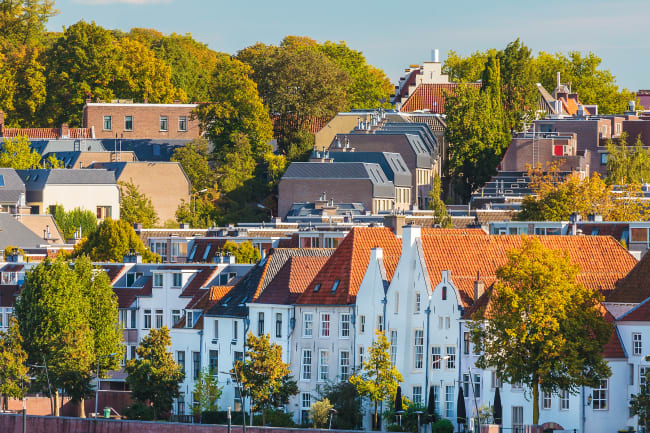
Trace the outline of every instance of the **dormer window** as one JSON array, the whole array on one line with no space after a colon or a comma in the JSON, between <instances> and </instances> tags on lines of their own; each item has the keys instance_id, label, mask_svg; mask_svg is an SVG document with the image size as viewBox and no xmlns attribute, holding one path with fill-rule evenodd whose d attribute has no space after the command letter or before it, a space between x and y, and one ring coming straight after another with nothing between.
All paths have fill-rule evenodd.
<instances>
[{"instance_id":1,"label":"dormer window","mask_svg":"<svg viewBox=\"0 0 650 433\"><path fill-rule=\"evenodd\" d=\"M186 318L185 327L188 328L193 328L201 314L200 311L198 311L186 310Z\"/></svg>"}]
</instances>

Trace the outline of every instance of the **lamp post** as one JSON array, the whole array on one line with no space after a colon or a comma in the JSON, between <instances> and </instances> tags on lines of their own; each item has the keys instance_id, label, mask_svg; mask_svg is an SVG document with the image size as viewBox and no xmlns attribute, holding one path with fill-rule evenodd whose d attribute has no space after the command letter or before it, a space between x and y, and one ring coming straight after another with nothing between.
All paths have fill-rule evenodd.
<instances>
[{"instance_id":1,"label":"lamp post","mask_svg":"<svg viewBox=\"0 0 650 433\"><path fill-rule=\"evenodd\" d=\"M51 407L51 412L53 416L54 414L54 406L52 400L52 396L51 387L50 383L48 370L45 358L43 358L44 362L44 366L39 365L35 364L26 364L29 366L35 368L44 368L45 370L48 387L48 391Z\"/></svg>"},{"instance_id":2,"label":"lamp post","mask_svg":"<svg viewBox=\"0 0 650 433\"><path fill-rule=\"evenodd\" d=\"M100 360L117 355L117 353L110 353L112 354L105 355L97 359L96 380L97 381L95 395L95 411L94 416L96 420L97 418L98 404L98 393L100 385L99 367L100 361Z\"/></svg>"},{"instance_id":3,"label":"lamp post","mask_svg":"<svg viewBox=\"0 0 650 433\"><path fill-rule=\"evenodd\" d=\"M329 424L329 430L331 430L332 423L332 419L335 414L337 414L337 410L333 408L330 408L329 411L330 415Z\"/></svg>"},{"instance_id":4,"label":"lamp post","mask_svg":"<svg viewBox=\"0 0 650 433\"><path fill-rule=\"evenodd\" d=\"M206 189L203 189L192 194L193 206L193 211L195 214L196 210L196 196L207 191L207 187Z\"/></svg>"},{"instance_id":5,"label":"lamp post","mask_svg":"<svg viewBox=\"0 0 650 433\"><path fill-rule=\"evenodd\" d=\"M423 411L415 411L415 412L417 415L417 433L420 433L421 428L420 425L420 418L423 413Z\"/></svg>"},{"instance_id":6,"label":"lamp post","mask_svg":"<svg viewBox=\"0 0 650 433\"><path fill-rule=\"evenodd\" d=\"M231 410L231 406L228 406L227 409L227 415L228 429L228 433L231 433L232 429Z\"/></svg>"},{"instance_id":7,"label":"lamp post","mask_svg":"<svg viewBox=\"0 0 650 433\"><path fill-rule=\"evenodd\" d=\"M245 403L242 392L241 384L239 380L238 375L236 371L236 362L234 366L234 371L226 372L222 371L219 373L230 375L231 379L235 382L235 384L239 390L241 403L241 407L243 423L242 424L243 429L243 433L246 433L246 420Z\"/></svg>"}]
</instances>

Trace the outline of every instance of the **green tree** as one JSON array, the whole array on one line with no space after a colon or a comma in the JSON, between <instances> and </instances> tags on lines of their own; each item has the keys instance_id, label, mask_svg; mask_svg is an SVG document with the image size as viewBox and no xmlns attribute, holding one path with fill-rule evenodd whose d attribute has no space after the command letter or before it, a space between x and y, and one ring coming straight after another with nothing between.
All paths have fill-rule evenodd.
<instances>
[{"instance_id":1,"label":"green tree","mask_svg":"<svg viewBox=\"0 0 650 433\"><path fill-rule=\"evenodd\" d=\"M227 193L242 187L247 181L252 180L255 176L256 162L252 146L248 136L240 133L233 133L230 138L231 142L230 149L226 152L222 153L218 169L218 184L221 191Z\"/></svg>"},{"instance_id":2,"label":"green tree","mask_svg":"<svg viewBox=\"0 0 650 433\"><path fill-rule=\"evenodd\" d=\"M309 413L309 417L311 420L315 429L320 428L326 428L329 417L329 413L333 406L327 398L323 398L323 399L317 402L313 403L310 409Z\"/></svg>"},{"instance_id":3,"label":"green tree","mask_svg":"<svg viewBox=\"0 0 650 433\"><path fill-rule=\"evenodd\" d=\"M195 194L199 191L214 187L216 180L216 170L211 166L209 158L209 148L208 141L202 137L198 137L181 147L176 148L171 158L171 161L179 162L190 181L193 193Z\"/></svg>"},{"instance_id":4,"label":"green tree","mask_svg":"<svg viewBox=\"0 0 650 433\"><path fill-rule=\"evenodd\" d=\"M50 0L0 0L0 40L4 40L13 45L31 45L41 42L46 32L46 25L49 19L59 13L54 8L54 1Z\"/></svg>"},{"instance_id":5,"label":"green tree","mask_svg":"<svg viewBox=\"0 0 650 433\"><path fill-rule=\"evenodd\" d=\"M27 359L27 355L22 346L23 342L18 323L15 317L11 316L6 332L0 332L0 363L3 367L0 370L0 394L3 398L2 406L3 410L8 411L8 399L13 398L20 399L26 394L25 382L29 383L28 370L26 365Z\"/></svg>"},{"instance_id":6,"label":"green tree","mask_svg":"<svg viewBox=\"0 0 650 433\"><path fill-rule=\"evenodd\" d=\"M431 190L428 195L429 195L428 209L433 210L433 222L443 228L450 228L453 226L451 217L448 215L446 206L441 197L441 182L440 177L436 174L433 179L433 185Z\"/></svg>"},{"instance_id":7,"label":"green tree","mask_svg":"<svg viewBox=\"0 0 650 433\"><path fill-rule=\"evenodd\" d=\"M288 384L297 394L297 387L294 381L287 378L290 374L289 364L282 362L282 347L270 341L269 334L256 337L249 332L246 343L248 348L244 361L237 361L233 370L238 377L242 387L243 394L251 398L252 410L262 414L262 424L266 426L266 411L273 403L277 404L279 396L287 394L285 388Z\"/></svg>"},{"instance_id":8,"label":"green tree","mask_svg":"<svg viewBox=\"0 0 650 433\"><path fill-rule=\"evenodd\" d=\"M484 311L477 313L469 325L479 368L496 370L500 378L511 383L521 383L532 389L533 401L532 424L537 425L539 420L539 391L555 393L560 391L577 392L580 386L595 387L612 373L603 357L603 347L612 336L613 328L605 319L601 311L602 294L589 290L575 280L579 270L578 266L572 263L567 252L545 248L537 238L525 238L520 248L507 251L508 262L497 270L497 279L490 293L489 307Z\"/></svg>"},{"instance_id":9,"label":"green tree","mask_svg":"<svg viewBox=\"0 0 650 433\"><path fill-rule=\"evenodd\" d=\"M19 136L14 138L5 140L2 144L2 148L0 151L0 167L8 167L16 169L32 169L41 168L41 158L40 154L31 148L29 139L23 136Z\"/></svg>"},{"instance_id":10,"label":"green tree","mask_svg":"<svg viewBox=\"0 0 650 433\"><path fill-rule=\"evenodd\" d=\"M342 429L349 430L359 428L362 424L361 400L359 395L355 386L349 382L340 382L333 384L327 384L319 391L321 398L326 398L333 402L334 408L337 412L336 416L333 421L333 426L337 429Z\"/></svg>"},{"instance_id":11,"label":"green tree","mask_svg":"<svg viewBox=\"0 0 650 433\"><path fill-rule=\"evenodd\" d=\"M120 205L120 220L125 221L131 224L137 223L141 223L144 228L153 228L158 222L158 216L150 198L140 192L138 186L134 184L132 179L127 182L118 182L120 189L121 196Z\"/></svg>"},{"instance_id":12,"label":"green tree","mask_svg":"<svg viewBox=\"0 0 650 433\"><path fill-rule=\"evenodd\" d=\"M459 82L464 83L471 82L475 82L481 79L481 76L485 66L488 56L496 54L496 49L491 49L484 52L476 52L464 58L452 50L447 53L447 57L442 67L442 73L449 75L450 82Z\"/></svg>"},{"instance_id":13,"label":"green tree","mask_svg":"<svg viewBox=\"0 0 650 433\"><path fill-rule=\"evenodd\" d=\"M209 228L215 226L218 217L216 208L214 202L213 196L219 192L212 190L204 194L196 196L187 203L183 200L177 209L175 214L177 222L190 224L191 227L198 228Z\"/></svg>"},{"instance_id":14,"label":"green tree","mask_svg":"<svg viewBox=\"0 0 650 433\"><path fill-rule=\"evenodd\" d=\"M76 257L83 255L87 255L92 261L99 262L121 262L124 256L132 251L143 256L144 262L160 262L160 257L156 254L151 252L142 242L142 241L128 222L121 220L113 220L109 218L101 222L96 231L92 232L86 238L76 245L73 255Z\"/></svg>"},{"instance_id":15,"label":"green tree","mask_svg":"<svg viewBox=\"0 0 650 433\"><path fill-rule=\"evenodd\" d=\"M195 415L199 415L207 411L218 411L218 401L221 396L223 387L218 386L218 372L214 371L208 371L207 369L203 369L199 374L197 379L195 380L193 394L194 400L199 404L193 405L192 410Z\"/></svg>"},{"instance_id":16,"label":"green tree","mask_svg":"<svg viewBox=\"0 0 650 433\"><path fill-rule=\"evenodd\" d=\"M89 320L90 310L90 302L84 295L84 289L78 275L72 270L67 262L59 258L55 260L46 259L36 267L26 273L24 287L16 302L15 311L23 338L23 346L28 356L29 363L42 365L47 362L52 389L62 389L78 403L93 392L90 383L95 344L94 333ZM38 377L40 383L45 383L44 372L36 369L32 373ZM55 414L58 415L58 408L55 403Z\"/></svg>"},{"instance_id":17,"label":"green tree","mask_svg":"<svg viewBox=\"0 0 650 433\"><path fill-rule=\"evenodd\" d=\"M79 208L76 208L68 212L66 212L62 205L56 205L55 211L53 215L56 223L65 238L72 238L77 231L81 228L81 237L87 237L92 232L96 230L98 222L96 216L92 211Z\"/></svg>"},{"instance_id":18,"label":"green tree","mask_svg":"<svg viewBox=\"0 0 650 433\"><path fill-rule=\"evenodd\" d=\"M650 428L650 388L648 380L649 373L646 373L646 385L640 385L640 392L631 396L630 404L631 414L638 416L638 425L643 427L647 432Z\"/></svg>"},{"instance_id":19,"label":"green tree","mask_svg":"<svg viewBox=\"0 0 650 433\"><path fill-rule=\"evenodd\" d=\"M500 72L502 84L503 100L503 106L507 131L520 131L524 129L524 122L530 122L535 117L539 95L536 85L536 72L530 49L518 39L508 44L504 50L500 51L497 56L500 63Z\"/></svg>"},{"instance_id":20,"label":"green tree","mask_svg":"<svg viewBox=\"0 0 650 433\"><path fill-rule=\"evenodd\" d=\"M149 334L142 339L136 350L137 358L127 361L125 369L128 375L126 381L130 387L132 396L136 402L145 405L149 404L153 407L154 419L161 418L172 409L173 399L180 395L180 382L184 379L184 374L169 351L171 340L168 327L150 330Z\"/></svg>"},{"instance_id":21,"label":"green tree","mask_svg":"<svg viewBox=\"0 0 650 433\"><path fill-rule=\"evenodd\" d=\"M607 175L606 180L608 184L643 183L650 179L650 151L644 149L640 136L638 136L634 146L628 146L627 135L624 131L616 143L612 140L607 140Z\"/></svg>"},{"instance_id":22,"label":"green tree","mask_svg":"<svg viewBox=\"0 0 650 433\"><path fill-rule=\"evenodd\" d=\"M236 243L232 241L227 241L224 245L222 249L223 252L229 253L235 256L236 263L256 263L261 259L261 255L258 249L255 248L250 241L246 241L241 243Z\"/></svg>"},{"instance_id":23,"label":"green tree","mask_svg":"<svg viewBox=\"0 0 650 433\"><path fill-rule=\"evenodd\" d=\"M372 345L368 351L368 357L363 363L361 370L355 373L349 380L356 388L359 394L363 397L367 397L374 405L374 425L378 426L378 403L390 399L394 399L397 389L399 383L403 381L403 377L396 367L392 365L389 351L390 344L382 331L375 331L376 337Z\"/></svg>"}]
</instances>

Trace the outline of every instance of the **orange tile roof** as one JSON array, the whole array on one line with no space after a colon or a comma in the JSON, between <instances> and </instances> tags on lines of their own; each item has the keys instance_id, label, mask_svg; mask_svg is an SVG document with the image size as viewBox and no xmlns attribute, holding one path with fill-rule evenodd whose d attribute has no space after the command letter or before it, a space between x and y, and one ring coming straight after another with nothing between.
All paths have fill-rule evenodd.
<instances>
[{"instance_id":1,"label":"orange tile roof","mask_svg":"<svg viewBox=\"0 0 650 433\"><path fill-rule=\"evenodd\" d=\"M432 113L444 113L445 97L445 92L453 94L456 88L463 85L480 88L480 83L470 83L464 84L448 83L446 84L420 84L402 105L399 111L406 112L413 112L419 110L428 110Z\"/></svg>"},{"instance_id":2,"label":"orange tile roof","mask_svg":"<svg viewBox=\"0 0 650 433\"><path fill-rule=\"evenodd\" d=\"M330 257L325 256L294 256L287 261L271 282L262 292L255 302L269 304L283 304L290 305L296 302L298 298L307 288L313 279L325 264Z\"/></svg>"},{"instance_id":3,"label":"orange tile roof","mask_svg":"<svg viewBox=\"0 0 650 433\"><path fill-rule=\"evenodd\" d=\"M271 115L271 119L273 123L274 135L276 138L283 133L283 128L296 128L298 123L295 116L286 115L284 118L279 115ZM305 120L308 130L313 134L319 132L331 119L331 117L322 117L310 116Z\"/></svg>"},{"instance_id":4,"label":"orange tile roof","mask_svg":"<svg viewBox=\"0 0 650 433\"><path fill-rule=\"evenodd\" d=\"M650 297L650 254L646 253L644 256L628 274L621 280L617 284L615 290L608 295L606 300L609 302L632 303L639 303Z\"/></svg>"},{"instance_id":5,"label":"orange tile roof","mask_svg":"<svg viewBox=\"0 0 650 433\"><path fill-rule=\"evenodd\" d=\"M298 300L297 304L312 304L347 305L355 302L356 296L369 262L371 248L381 247L383 251L383 259L389 281L391 279L400 256L401 248L401 240L396 237L391 229L386 227L368 228L355 227L351 230L341 243ZM335 292L331 292L336 279L340 282Z\"/></svg>"},{"instance_id":6,"label":"orange tile roof","mask_svg":"<svg viewBox=\"0 0 650 433\"><path fill-rule=\"evenodd\" d=\"M188 304L187 308L194 309L201 309L205 311L209 310L213 306L221 300L234 286L213 286L208 289L201 290L199 294L198 292Z\"/></svg>"},{"instance_id":7,"label":"orange tile roof","mask_svg":"<svg viewBox=\"0 0 650 433\"><path fill-rule=\"evenodd\" d=\"M441 279L442 270L451 270L451 280L461 293L461 299L465 307L472 305L474 294L474 282L478 275L488 289L496 280L496 270L507 262L506 251L520 247L523 237L514 235L441 235L422 237L425 260L431 283L434 287ZM614 288L615 283L626 275L636 264L636 260L620 244L610 237L592 236L533 236L541 241L544 246L558 250L566 250L572 261L580 266L581 270L577 279L588 288L606 293ZM481 306L480 302L467 312L471 313L477 308Z\"/></svg>"},{"instance_id":8,"label":"orange tile roof","mask_svg":"<svg viewBox=\"0 0 650 433\"><path fill-rule=\"evenodd\" d=\"M626 313L621 317L618 320L622 322L631 321L641 321L646 322L650 321L650 298L648 298Z\"/></svg>"},{"instance_id":9,"label":"orange tile roof","mask_svg":"<svg viewBox=\"0 0 650 433\"><path fill-rule=\"evenodd\" d=\"M1 132L1 136L6 137L26 136L31 139L57 139L62 138L61 129L59 128L2 128ZM69 128L69 138L75 139L76 138L92 138L91 129L89 128Z\"/></svg>"}]
</instances>

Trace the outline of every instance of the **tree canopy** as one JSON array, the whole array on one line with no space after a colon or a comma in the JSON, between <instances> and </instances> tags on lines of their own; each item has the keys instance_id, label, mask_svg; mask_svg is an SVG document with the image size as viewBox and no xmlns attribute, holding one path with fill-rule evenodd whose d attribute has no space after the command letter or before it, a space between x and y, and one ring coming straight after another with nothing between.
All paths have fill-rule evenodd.
<instances>
[{"instance_id":1,"label":"tree canopy","mask_svg":"<svg viewBox=\"0 0 650 433\"><path fill-rule=\"evenodd\" d=\"M607 175L606 180L608 184L644 183L650 180L650 151L645 149L640 137L638 136L633 146L629 146L628 141L627 133L624 132L616 141L610 140L607 141Z\"/></svg>"},{"instance_id":2,"label":"tree canopy","mask_svg":"<svg viewBox=\"0 0 650 433\"><path fill-rule=\"evenodd\" d=\"M179 162L190 181L193 194L205 189L212 188L216 182L215 170L210 161L209 143L206 139L201 137L193 140L183 146L175 148L171 161Z\"/></svg>"},{"instance_id":3,"label":"tree canopy","mask_svg":"<svg viewBox=\"0 0 650 433\"><path fill-rule=\"evenodd\" d=\"M62 205L56 205L55 211L53 216L57 225L66 239L72 238L79 229L81 237L86 237L92 232L96 230L98 222L96 216L92 211L79 208L76 208L70 211L65 211Z\"/></svg>"},{"instance_id":4,"label":"tree canopy","mask_svg":"<svg viewBox=\"0 0 650 433\"><path fill-rule=\"evenodd\" d=\"M8 398L14 398L18 399L23 397L27 390L26 386L29 382L27 363L27 355L22 346L23 342L18 323L15 317L11 316L10 321L7 325L7 331L0 331L0 363L3 367L0 370L0 395L4 398L1 406L4 411L8 410Z\"/></svg>"},{"instance_id":5,"label":"tree canopy","mask_svg":"<svg viewBox=\"0 0 650 433\"><path fill-rule=\"evenodd\" d=\"M497 279L489 293L490 299L487 309L475 315L469 324L478 368L497 370L498 377L511 383L522 383L532 390L533 400L533 413L532 424L539 424L539 391L555 393L560 391L577 392L580 386L595 387L612 373L603 357L603 347L612 336L613 328L603 316L601 304L603 297L599 292L590 290L575 280L580 268L572 263L567 252L545 248L537 238L526 238L520 248L507 251L508 262L497 270Z\"/></svg>"},{"instance_id":6,"label":"tree canopy","mask_svg":"<svg viewBox=\"0 0 650 433\"><path fill-rule=\"evenodd\" d=\"M118 182L121 194L120 201L120 220L125 221L131 224L138 223L142 224L144 228L153 228L158 222L158 216L150 198L140 192L138 186L133 183L132 179L127 182Z\"/></svg>"},{"instance_id":7,"label":"tree canopy","mask_svg":"<svg viewBox=\"0 0 650 433\"><path fill-rule=\"evenodd\" d=\"M144 262L160 262L160 257L145 247L142 241L133 228L128 222L121 220L113 220L109 218L101 222L96 231L91 233L76 246L73 255L76 256L87 255L92 261L103 262L122 262L124 256L128 254L132 251L142 256Z\"/></svg>"}]
</instances>

